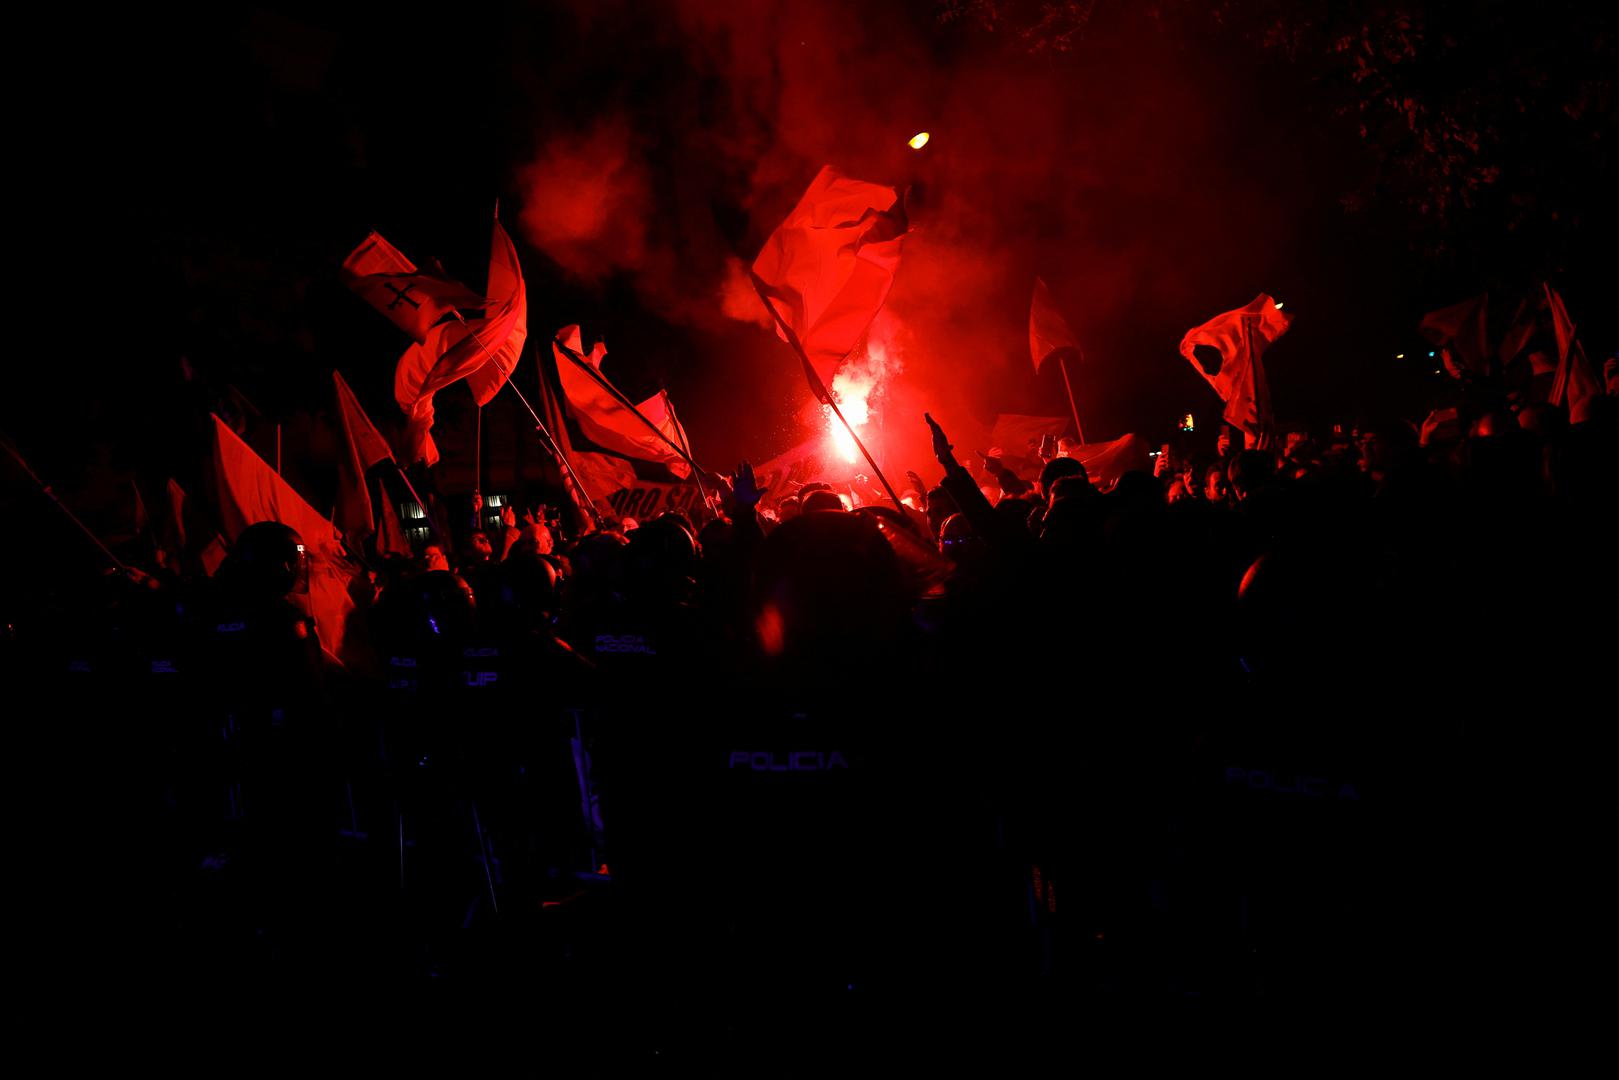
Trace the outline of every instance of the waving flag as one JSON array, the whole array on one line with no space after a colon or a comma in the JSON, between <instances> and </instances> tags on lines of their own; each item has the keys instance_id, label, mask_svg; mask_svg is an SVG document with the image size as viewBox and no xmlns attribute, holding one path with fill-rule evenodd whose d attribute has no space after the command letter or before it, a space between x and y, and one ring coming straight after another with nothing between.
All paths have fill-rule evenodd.
<instances>
[{"instance_id":1,"label":"waving flag","mask_svg":"<svg viewBox=\"0 0 1619 1080\"><path fill-rule=\"evenodd\" d=\"M370 420L340 372L334 369L333 376L341 422L349 448L361 473L380 462L394 460L394 454L389 444Z\"/></svg>"},{"instance_id":2,"label":"waving flag","mask_svg":"<svg viewBox=\"0 0 1619 1080\"><path fill-rule=\"evenodd\" d=\"M1079 345L1074 334L1055 304L1043 279L1037 277L1031 300L1029 335L1031 355L1037 373L1047 358L1059 350L1070 349L1079 352Z\"/></svg>"},{"instance_id":3,"label":"waving flag","mask_svg":"<svg viewBox=\"0 0 1619 1080\"><path fill-rule=\"evenodd\" d=\"M1152 467L1150 453L1153 445L1138 434L1131 433L1110 442L1087 444L1076 449L1072 456L1085 466L1087 476L1092 485L1105 492L1111 490L1125 473L1131 471L1150 471Z\"/></svg>"},{"instance_id":4,"label":"waving flag","mask_svg":"<svg viewBox=\"0 0 1619 1080\"><path fill-rule=\"evenodd\" d=\"M999 448L1002 456L1010 468L1039 468L1042 463L1039 457L1039 448L1045 436L1049 435L1054 440L1070 428L1069 417L1049 417L1015 414L998 414L989 435L992 456L995 448Z\"/></svg>"},{"instance_id":5,"label":"waving flag","mask_svg":"<svg viewBox=\"0 0 1619 1080\"><path fill-rule=\"evenodd\" d=\"M467 382L479 407L488 404L508 380L518 361L527 336L526 290L514 248L497 222L496 227L504 244L500 249L500 257L492 250L487 288L492 296L511 298L508 303L515 316L503 340L497 344L484 339L493 349L490 361L467 376Z\"/></svg>"},{"instance_id":6,"label":"waving flag","mask_svg":"<svg viewBox=\"0 0 1619 1080\"><path fill-rule=\"evenodd\" d=\"M1592 406L1604 391L1587 359L1582 345L1576 338L1576 328L1569 316L1559 293L1547 283L1544 289L1552 315L1558 353L1558 363L1549 400L1555 405L1567 404L1570 423L1580 423L1589 419Z\"/></svg>"},{"instance_id":7,"label":"waving flag","mask_svg":"<svg viewBox=\"0 0 1619 1080\"><path fill-rule=\"evenodd\" d=\"M633 412L614 391L599 368L607 353L604 344L597 342L588 355L584 353L579 325L572 325L559 330L552 344L564 399L582 434L600 447L640 460L662 463L678 477L690 476L690 465L672 446L686 447L685 434L669 410L666 397L660 393L640 402ZM635 415L636 410L662 433L662 438Z\"/></svg>"},{"instance_id":8,"label":"waving flag","mask_svg":"<svg viewBox=\"0 0 1619 1080\"><path fill-rule=\"evenodd\" d=\"M415 265L376 231L372 232L343 262L341 273L346 285L419 343L423 343L434 326L447 318L459 319L459 310L476 310L486 306L487 300L459 283L442 276L420 272Z\"/></svg>"},{"instance_id":9,"label":"waving flag","mask_svg":"<svg viewBox=\"0 0 1619 1080\"><path fill-rule=\"evenodd\" d=\"M394 460L391 448L369 419L340 373L334 370L333 374L343 441L339 461L339 477L335 523L354 540L371 535L376 527L366 475L367 470L380 462Z\"/></svg>"},{"instance_id":10,"label":"waving flag","mask_svg":"<svg viewBox=\"0 0 1619 1080\"><path fill-rule=\"evenodd\" d=\"M858 343L887 298L898 265L907 224L902 198L890 187L847 178L828 165L822 169L793 210L768 239L751 268L755 285L772 311L784 340L796 339L807 362L806 375L819 399L827 400L826 387L839 364Z\"/></svg>"},{"instance_id":11,"label":"waving flag","mask_svg":"<svg viewBox=\"0 0 1619 1080\"><path fill-rule=\"evenodd\" d=\"M1286 332L1292 317L1284 314L1269 295L1261 294L1246 307L1224 313L1187 332L1180 344L1180 352L1205 378L1225 402L1224 419L1254 438L1260 447L1266 444L1274 427L1267 382L1260 358L1267 347ZM1214 347L1222 357L1218 369L1210 372L1194 353L1198 345Z\"/></svg>"},{"instance_id":12,"label":"waving flag","mask_svg":"<svg viewBox=\"0 0 1619 1080\"><path fill-rule=\"evenodd\" d=\"M380 517L375 544L375 548L379 556L395 555L407 558L412 557L413 551L406 537L395 506L390 497L386 487L378 477L377 482Z\"/></svg>"},{"instance_id":13,"label":"waving flag","mask_svg":"<svg viewBox=\"0 0 1619 1080\"><path fill-rule=\"evenodd\" d=\"M1492 357L1487 341L1487 316L1488 294L1480 295L1425 315L1417 328L1423 337L1431 343L1450 352L1454 360L1446 366L1453 378L1460 378L1465 371L1483 375L1490 369Z\"/></svg>"},{"instance_id":14,"label":"waving flag","mask_svg":"<svg viewBox=\"0 0 1619 1080\"><path fill-rule=\"evenodd\" d=\"M1529 345L1538 329L1538 316L1545 306L1543 294L1537 297L1527 297L1520 302L1497 350L1499 361L1504 366L1516 359Z\"/></svg>"},{"instance_id":15,"label":"waving flag","mask_svg":"<svg viewBox=\"0 0 1619 1080\"><path fill-rule=\"evenodd\" d=\"M276 521L295 530L303 540L310 563L308 604L323 648L336 658L341 652L346 622L355 605L347 589L359 569L345 552L338 530L312 507L218 417L214 416L214 461L221 521L228 536L237 538L248 525L263 521Z\"/></svg>"},{"instance_id":16,"label":"waving flag","mask_svg":"<svg viewBox=\"0 0 1619 1080\"><path fill-rule=\"evenodd\" d=\"M493 397L513 369L526 337L526 291L513 242L496 218L493 227L489 268L489 290L494 293L484 317L434 326L424 343L408 348L395 369L395 397L406 417L407 460L435 464L439 456L430 434L433 416L432 395L449 384L474 375L490 363L496 367L472 387L480 405Z\"/></svg>"},{"instance_id":17,"label":"waving flag","mask_svg":"<svg viewBox=\"0 0 1619 1080\"><path fill-rule=\"evenodd\" d=\"M579 354L581 345L577 327L566 327L553 342L556 371L554 380L548 365L536 364L540 372L538 405L573 471L562 473L562 481L582 513L592 502L599 512L620 517L648 518L663 510L679 510L696 519L703 511L698 486L689 480L689 466L621 404L606 405L612 397L568 356L563 346ZM683 447L683 435L660 394L637 407L667 435ZM605 352L598 344L588 359L581 355L579 363L598 364ZM639 432L630 431L623 422L639 427Z\"/></svg>"}]
</instances>

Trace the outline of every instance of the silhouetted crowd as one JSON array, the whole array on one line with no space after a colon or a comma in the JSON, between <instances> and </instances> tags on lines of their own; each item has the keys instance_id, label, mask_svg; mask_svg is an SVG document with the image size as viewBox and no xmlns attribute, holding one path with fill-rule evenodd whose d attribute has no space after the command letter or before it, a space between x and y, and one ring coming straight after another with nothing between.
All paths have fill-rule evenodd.
<instances>
[{"instance_id":1,"label":"silhouetted crowd","mask_svg":"<svg viewBox=\"0 0 1619 1080\"><path fill-rule=\"evenodd\" d=\"M135 963L152 979L220 987L283 979L406 985L427 977L498 980L676 1011L723 998L743 1031L775 1001L883 1000L1144 1002L1172 1009L1508 1000L1532 984L1542 996L1588 993L1579 957L1597 963L1611 854L1616 426L1613 408L1573 428L1555 408L1464 412L1448 433L1392 423L1291 439L1275 449L1166 444L1154 465L1099 490L1078 459L1049 447L967 468L935 425L936 464L914 474L903 506L859 505L827 483L762 493L744 463L703 522L675 513L577 530L540 509L490 535L445 521L417 559L372 560L338 665L301 602L309 575L296 533L271 521L249 527L212 578L103 576L49 583L48 602L11 615L5 647L17 724L51 728L39 830L73 829L86 922L101 927L107 965Z\"/></svg>"}]
</instances>

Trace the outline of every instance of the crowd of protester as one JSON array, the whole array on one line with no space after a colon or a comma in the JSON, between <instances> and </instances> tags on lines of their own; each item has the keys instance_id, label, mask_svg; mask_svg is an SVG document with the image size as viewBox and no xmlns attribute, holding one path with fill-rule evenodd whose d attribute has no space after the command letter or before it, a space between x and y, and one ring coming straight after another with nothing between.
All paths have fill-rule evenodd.
<instances>
[{"instance_id":1,"label":"crowd of protester","mask_svg":"<svg viewBox=\"0 0 1619 1080\"><path fill-rule=\"evenodd\" d=\"M117 921L150 968L201 982L330 971L396 978L519 974L678 996L689 980L843 993L1060 983L1100 999L1247 1002L1377 993L1458 997L1527 971L1550 974L1585 942L1605 897L1606 740L1613 706L1615 411L1612 397L1579 426L1551 406L1463 409L1449 431L1376 423L1257 450L1225 432L1214 446L1166 446L1154 464L1099 491L1078 459L1048 444L1025 470L991 457L971 470L930 417L936 463L910 473L904 509L851 503L828 484L762 492L744 462L701 522L677 513L576 528L544 510L507 512L497 536L443 520L416 559L375 560L349 628L352 662L336 665L300 600L308 574L297 535L274 522L251 525L212 578L113 575L50 583L47 603L7 614L10 676L50 688L32 714L65 730L59 797L95 806L82 857L120 870L96 877L86 904ZM79 775L80 753L114 761L106 776Z\"/></svg>"}]
</instances>

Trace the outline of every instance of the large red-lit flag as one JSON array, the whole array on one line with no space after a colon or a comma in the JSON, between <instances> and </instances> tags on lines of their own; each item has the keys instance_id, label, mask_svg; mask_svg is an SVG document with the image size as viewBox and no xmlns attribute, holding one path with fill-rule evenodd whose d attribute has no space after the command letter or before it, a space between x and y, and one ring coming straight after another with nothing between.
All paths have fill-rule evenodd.
<instances>
[{"instance_id":1,"label":"large red-lit flag","mask_svg":"<svg viewBox=\"0 0 1619 1080\"><path fill-rule=\"evenodd\" d=\"M421 272L415 265L376 231L372 232L342 263L341 274L346 285L419 343L425 342L432 328L447 318L460 319L459 311L485 308L487 301L458 282L439 275Z\"/></svg>"},{"instance_id":2,"label":"large red-lit flag","mask_svg":"<svg viewBox=\"0 0 1619 1080\"><path fill-rule=\"evenodd\" d=\"M413 550L406 537L395 506L388 494L386 487L378 476L377 482L380 512L377 535L374 542L377 553L382 556L396 555L408 558L413 555Z\"/></svg>"},{"instance_id":3,"label":"large red-lit flag","mask_svg":"<svg viewBox=\"0 0 1619 1080\"><path fill-rule=\"evenodd\" d=\"M1070 417L1048 417L1018 414L998 414L988 437L992 448L998 448L1009 467L1016 469L1018 461L1035 467L1040 464L1039 447L1048 434L1054 441L1071 427Z\"/></svg>"},{"instance_id":4,"label":"large red-lit flag","mask_svg":"<svg viewBox=\"0 0 1619 1080\"><path fill-rule=\"evenodd\" d=\"M1558 362L1549 399L1553 405L1567 405L1570 423L1580 423L1588 420L1594 403L1604 391L1588 361L1582 345L1576 338L1576 328L1569 316L1559 293L1549 285L1544 284L1547 302L1551 311L1558 352Z\"/></svg>"},{"instance_id":5,"label":"large red-lit flag","mask_svg":"<svg viewBox=\"0 0 1619 1080\"><path fill-rule=\"evenodd\" d=\"M1187 332L1180 343L1180 352L1210 384L1226 404L1224 419L1250 436L1256 446L1265 446L1272 435L1274 424L1267 382L1261 360L1262 353L1289 328L1291 316L1284 314L1269 295L1261 294L1245 307L1224 313ZM1196 356L1194 350L1199 345L1214 347L1222 358L1218 370L1210 372Z\"/></svg>"},{"instance_id":6,"label":"large red-lit flag","mask_svg":"<svg viewBox=\"0 0 1619 1080\"><path fill-rule=\"evenodd\" d=\"M1487 316L1488 294L1480 295L1425 315L1417 328L1426 340L1451 354L1445 369L1455 378L1460 378L1465 371L1480 375L1486 374L1491 366L1492 354L1487 342Z\"/></svg>"},{"instance_id":7,"label":"large red-lit flag","mask_svg":"<svg viewBox=\"0 0 1619 1080\"><path fill-rule=\"evenodd\" d=\"M634 407L659 431L655 433L629 409L598 370L606 351L599 342L586 355L577 325L559 329L552 342L559 394L545 371L541 370L540 403L552 431L571 466L571 474L564 472L564 483L582 510L593 503L599 512L644 519L664 510L679 510L694 517L700 512L699 489L690 478L690 465L675 446L684 449L690 445L663 392Z\"/></svg>"},{"instance_id":8,"label":"large red-lit flag","mask_svg":"<svg viewBox=\"0 0 1619 1080\"><path fill-rule=\"evenodd\" d=\"M663 464L679 478L690 476L690 466L676 447L688 447L685 434L668 408L667 398L661 392L637 404L633 412L599 369L607 353L604 343L597 342L587 356L583 350L580 326L572 325L559 330L552 344L566 406L582 434L600 447L636 459ZM646 422L636 416L637 411Z\"/></svg>"},{"instance_id":9,"label":"large red-lit flag","mask_svg":"<svg viewBox=\"0 0 1619 1080\"><path fill-rule=\"evenodd\" d=\"M496 227L503 245L498 242L492 248L487 289L492 296L508 298L508 308L514 315L504 338L497 346L485 339L493 348L489 362L473 371L466 378L478 406L487 405L507 382L518 361L527 336L527 317L526 290L514 248L497 221Z\"/></svg>"},{"instance_id":10,"label":"large red-lit flag","mask_svg":"<svg viewBox=\"0 0 1619 1080\"><path fill-rule=\"evenodd\" d=\"M1031 300L1029 333L1031 356L1037 373L1045 360L1058 351L1068 349L1078 353L1080 348L1076 337L1057 307L1043 279L1037 277Z\"/></svg>"},{"instance_id":11,"label":"large red-lit flag","mask_svg":"<svg viewBox=\"0 0 1619 1080\"><path fill-rule=\"evenodd\" d=\"M482 317L438 325L428 335L425 343L408 348L395 369L395 397L406 418L407 460L436 464L439 454L429 434L433 419L432 394L453 382L470 377L488 365L496 366L473 386L475 397L484 405L504 383L516 363L526 337L526 292L514 245L497 218L493 226L489 267L489 306Z\"/></svg>"},{"instance_id":12,"label":"large red-lit flag","mask_svg":"<svg viewBox=\"0 0 1619 1080\"><path fill-rule=\"evenodd\" d=\"M356 606L347 589L359 568L345 552L338 530L312 507L218 417L214 416L214 461L221 523L228 537L237 538L248 525L263 521L276 521L297 531L304 544L309 561L309 614L315 619L317 634L324 650L336 658L341 655L347 619Z\"/></svg>"},{"instance_id":13,"label":"large red-lit flag","mask_svg":"<svg viewBox=\"0 0 1619 1080\"><path fill-rule=\"evenodd\" d=\"M370 420L340 372L334 369L333 376L339 409L340 419L351 455L362 473L380 462L394 460L394 454L389 443Z\"/></svg>"},{"instance_id":14,"label":"large red-lit flag","mask_svg":"<svg viewBox=\"0 0 1619 1080\"><path fill-rule=\"evenodd\" d=\"M1103 491L1110 491L1127 471L1151 471L1151 444L1140 435L1132 433L1110 442L1087 444L1076 449L1071 455L1085 466L1087 477L1092 484Z\"/></svg>"},{"instance_id":15,"label":"large red-lit flag","mask_svg":"<svg viewBox=\"0 0 1619 1080\"><path fill-rule=\"evenodd\" d=\"M893 188L846 177L825 165L783 223L771 234L751 267L755 285L774 315L780 336L800 346L812 390L821 401L830 400L826 388L839 364L857 345L886 300L898 265L907 224L902 198Z\"/></svg>"}]
</instances>

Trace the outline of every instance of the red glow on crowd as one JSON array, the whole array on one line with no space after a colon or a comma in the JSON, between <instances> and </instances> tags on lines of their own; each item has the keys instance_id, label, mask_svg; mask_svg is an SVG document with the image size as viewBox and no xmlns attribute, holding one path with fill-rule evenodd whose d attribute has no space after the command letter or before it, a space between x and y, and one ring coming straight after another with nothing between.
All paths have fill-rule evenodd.
<instances>
[{"instance_id":1,"label":"red glow on crowd","mask_svg":"<svg viewBox=\"0 0 1619 1080\"><path fill-rule=\"evenodd\" d=\"M783 652L785 644L785 626L780 610L773 604L765 604L756 620L756 627L761 647L767 656L777 656Z\"/></svg>"}]
</instances>

